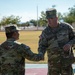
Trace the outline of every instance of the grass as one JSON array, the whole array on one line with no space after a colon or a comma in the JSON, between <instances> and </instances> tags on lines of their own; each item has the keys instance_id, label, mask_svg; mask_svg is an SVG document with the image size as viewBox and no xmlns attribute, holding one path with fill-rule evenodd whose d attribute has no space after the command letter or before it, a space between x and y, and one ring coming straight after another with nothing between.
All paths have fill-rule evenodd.
<instances>
[{"instance_id":1,"label":"grass","mask_svg":"<svg viewBox=\"0 0 75 75\"><path fill-rule=\"evenodd\" d=\"M27 45L30 46L31 50L35 53L38 53L38 45L39 37L42 31L20 31L19 34L20 32L20 36L18 41ZM45 54L45 60L43 61L36 62L27 60L26 58L25 61L26 59L26 63L47 63L47 54ZM4 32L0 32L0 43L4 42L6 39L5 33Z\"/></svg>"}]
</instances>

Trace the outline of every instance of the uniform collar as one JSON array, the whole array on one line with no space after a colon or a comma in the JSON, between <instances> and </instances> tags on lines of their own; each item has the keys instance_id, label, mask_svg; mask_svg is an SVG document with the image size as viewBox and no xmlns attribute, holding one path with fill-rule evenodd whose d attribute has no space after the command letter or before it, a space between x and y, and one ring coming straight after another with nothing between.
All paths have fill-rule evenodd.
<instances>
[{"instance_id":1,"label":"uniform collar","mask_svg":"<svg viewBox=\"0 0 75 75\"><path fill-rule=\"evenodd\" d=\"M17 41L13 38L9 38L9 39L6 40L8 41Z\"/></svg>"}]
</instances>

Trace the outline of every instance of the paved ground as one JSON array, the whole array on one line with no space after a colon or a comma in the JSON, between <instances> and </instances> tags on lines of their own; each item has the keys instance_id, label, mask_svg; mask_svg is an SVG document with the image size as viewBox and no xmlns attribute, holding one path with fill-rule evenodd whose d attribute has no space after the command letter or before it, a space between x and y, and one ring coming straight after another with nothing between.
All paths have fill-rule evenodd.
<instances>
[{"instance_id":1,"label":"paved ground","mask_svg":"<svg viewBox=\"0 0 75 75\"><path fill-rule=\"evenodd\" d=\"M26 69L26 71L25 75L47 75L47 68L35 68L31 69ZM74 73L74 75L75 75L75 74Z\"/></svg>"},{"instance_id":2,"label":"paved ground","mask_svg":"<svg viewBox=\"0 0 75 75\"><path fill-rule=\"evenodd\" d=\"M47 68L35 68L31 69L26 69L26 74L24 75L47 75Z\"/></svg>"},{"instance_id":3,"label":"paved ground","mask_svg":"<svg viewBox=\"0 0 75 75\"><path fill-rule=\"evenodd\" d=\"M47 64L26 64L26 71L25 75L47 75L47 71L48 67ZM74 73L75 73L75 64L71 65L73 66ZM74 75L75 75L75 74L74 74Z\"/></svg>"}]
</instances>

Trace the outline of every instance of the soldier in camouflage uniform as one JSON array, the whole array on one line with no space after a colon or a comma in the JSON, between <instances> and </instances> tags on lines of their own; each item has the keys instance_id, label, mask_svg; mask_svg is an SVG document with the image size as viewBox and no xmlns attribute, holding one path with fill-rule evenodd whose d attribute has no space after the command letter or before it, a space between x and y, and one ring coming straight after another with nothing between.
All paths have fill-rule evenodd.
<instances>
[{"instance_id":1,"label":"soldier in camouflage uniform","mask_svg":"<svg viewBox=\"0 0 75 75\"><path fill-rule=\"evenodd\" d=\"M48 9L46 12L46 17L48 21L48 26L43 30L41 35L40 36L39 43L38 52L43 54L44 57L45 54L47 50L48 62L48 75L73 75L72 67L72 63L71 59L73 58L71 58L73 53L72 50L72 46L75 42L75 37L74 33L73 28L70 24L66 23L62 23L58 22L57 14L55 13L57 13L56 9Z\"/></svg>"},{"instance_id":2,"label":"soldier in camouflage uniform","mask_svg":"<svg viewBox=\"0 0 75 75\"><path fill-rule=\"evenodd\" d=\"M1 48L3 49L0 49L0 75L25 75L25 68L24 70L25 64L25 58L29 60L36 61L40 61L42 58L42 54L37 54L32 52L29 46L26 45L18 42L16 40L20 39L19 38L19 31L17 27L15 26L9 26L5 28L5 29L7 40L1 44Z\"/></svg>"}]
</instances>

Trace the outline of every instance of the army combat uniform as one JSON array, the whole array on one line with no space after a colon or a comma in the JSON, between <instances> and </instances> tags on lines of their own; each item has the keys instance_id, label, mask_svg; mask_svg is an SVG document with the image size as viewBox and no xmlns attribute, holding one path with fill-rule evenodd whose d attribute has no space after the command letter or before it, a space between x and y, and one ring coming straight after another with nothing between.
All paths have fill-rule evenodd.
<instances>
[{"instance_id":1,"label":"army combat uniform","mask_svg":"<svg viewBox=\"0 0 75 75\"><path fill-rule=\"evenodd\" d=\"M26 45L18 42L16 41L18 37L19 37L19 35L18 30L19 30L17 26L12 26L14 25L10 26L7 26L5 29L6 32L7 38L7 40L0 45L0 75L25 75L25 58L29 60L36 61L38 61L42 59L42 54L37 54L32 52L29 46ZM10 36L10 38L8 37L9 35L8 36L7 34L9 34L9 33L12 34L13 34L13 35L10 35ZM15 33L16 33L16 37L17 37L16 39L15 36L13 36L14 34Z\"/></svg>"},{"instance_id":2,"label":"army combat uniform","mask_svg":"<svg viewBox=\"0 0 75 75\"><path fill-rule=\"evenodd\" d=\"M72 52L70 49L68 52L67 52L63 50L63 46L66 44L71 44L72 46L75 42L75 37L72 26L68 25L70 24L64 23L57 23L59 24L57 28L52 28L49 26L48 26L43 30L41 36L40 34L39 46L38 51L39 53L43 53L43 56L46 52L47 50L48 62L48 75L72 75L72 67L71 58L67 58L70 57L69 54L69 52L70 50L70 54Z\"/></svg>"},{"instance_id":3,"label":"army combat uniform","mask_svg":"<svg viewBox=\"0 0 75 75\"><path fill-rule=\"evenodd\" d=\"M24 66L25 68L25 58L33 61L39 61L41 59L41 55L40 54L36 54L31 51L29 47L23 44L18 43L18 42L13 39L9 39L5 41L5 42L1 44L2 49L0 49L0 75L24 75L25 71Z\"/></svg>"}]
</instances>

